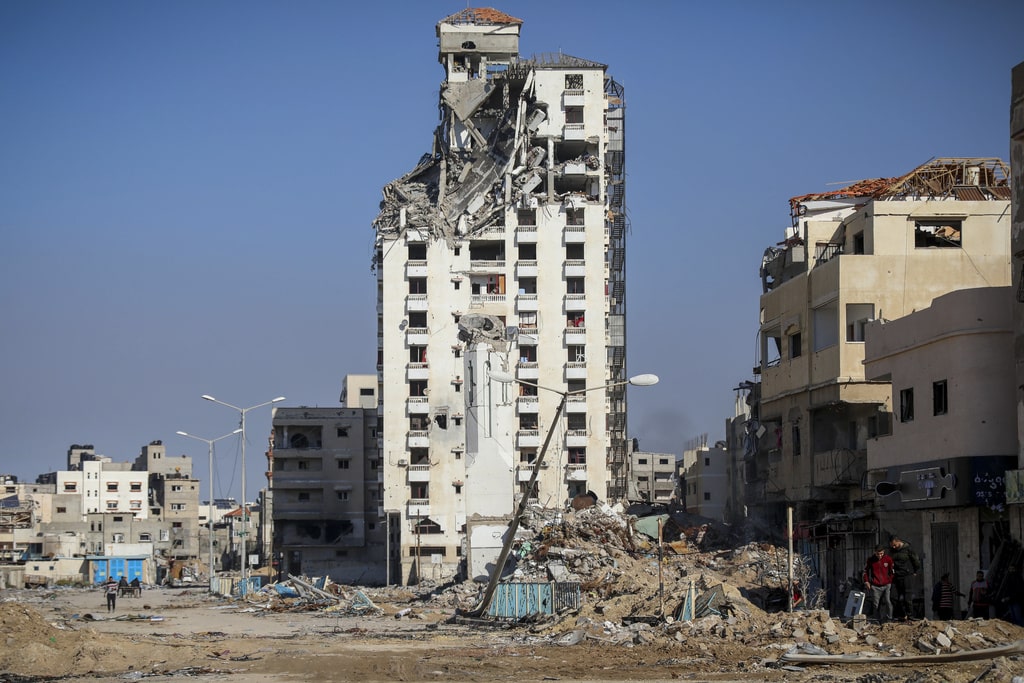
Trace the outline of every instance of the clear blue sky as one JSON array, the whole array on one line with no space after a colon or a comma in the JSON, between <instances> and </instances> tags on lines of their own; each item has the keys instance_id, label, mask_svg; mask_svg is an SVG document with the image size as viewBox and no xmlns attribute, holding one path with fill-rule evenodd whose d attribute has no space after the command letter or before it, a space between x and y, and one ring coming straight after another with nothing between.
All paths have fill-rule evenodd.
<instances>
[{"instance_id":1,"label":"clear blue sky","mask_svg":"<svg viewBox=\"0 0 1024 683\"><path fill-rule=\"evenodd\" d=\"M144 444L161 438L172 455L191 454L205 481L207 446L174 435L179 428L210 439L235 429L238 414L199 398L204 392L243 407L284 395L288 405L336 406L343 374L375 372L375 280L369 269L381 186L409 170L430 147L442 70L436 59L435 24L465 2L188 1L170 2L8 0L0 4L0 229L3 235L0 471L28 479L63 466L70 443L89 443L118 462L135 458ZM494 6L523 20L522 54L559 51L600 62L627 88L627 205L632 226L628 248L628 370L660 374L661 385L630 391L630 431L646 450L681 453L685 441L701 433L722 439L736 384L751 378L757 335L760 257L789 223L787 198L858 179L902 174L935 156L1008 156L1010 69L1024 58L1024 2L623 2L526 0ZM248 492L262 485L270 410L263 407L247 417ZM238 450L235 438L219 442L218 495L238 495Z\"/></svg>"}]
</instances>

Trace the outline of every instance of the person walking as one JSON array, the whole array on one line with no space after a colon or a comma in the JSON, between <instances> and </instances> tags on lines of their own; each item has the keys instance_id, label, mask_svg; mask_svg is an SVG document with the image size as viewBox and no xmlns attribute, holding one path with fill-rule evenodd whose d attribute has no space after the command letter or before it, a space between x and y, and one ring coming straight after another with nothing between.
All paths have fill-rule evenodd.
<instances>
[{"instance_id":1,"label":"person walking","mask_svg":"<svg viewBox=\"0 0 1024 683\"><path fill-rule=\"evenodd\" d=\"M115 611L116 605L116 600L119 588L118 581L111 576L110 575L104 585L107 609L108 613Z\"/></svg>"},{"instance_id":2,"label":"person walking","mask_svg":"<svg viewBox=\"0 0 1024 683\"><path fill-rule=\"evenodd\" d=\"M917 576L921 569L921 561L909 544L894 534L890 539L890 550L889 554L894 564L893 594L894 616L897 620L905 621L912 618L913 612L911 599L908 590L908 584L911 578Z\"/></svg>"},{"instance_id":3,"label":"person walking","mask_svg":"<svg viewBox=\"0 0 1024 683\"><path fill-rule=\"evenodd\" d=\"M865 587L870 596L872 611L875 618L881 624L892 619L893 607L890 598L890 591L894 576L894 566L893 559L887 554L884 545L879 545L867 560L863 574L863 579Z\"/></svg>"},{"instance_id":4,"label":"person walking","mask_svg":"<svg viewBox=\"0 0 1024 683\"><path fill-rule=\"evenodd\" d=\"M1005 619L1018 626L1024 626L1024 578L1021 574L1020 566L1016 564L1011 564L1008 569L1003 586L1003 595L1000 601Z\"/></svg>"},{"instance_id":5,"label":"person walking","mask_svg":"<svg viewBox=\"0 0 1024 683\"><path fill-rule=\"evenodd\" d=\"M951 581L950 574L945 572L941 577L939 582L935 584L932 594L932 604L933 610L939 619L950 620L954 618L955 608L957 597L963 595L957 592L956 588Z\"/></svg>"},{"instance_id":6,"label":"person walking","mask_svg":"<svg viewBox=\"0 0 1024 683\"><path fill-rule=\"evenodd\" d=\"M968 603L968 609L973 618L990 619L989 585L985 577L984 571L978 569L975 581L970 584Z\"/></svg>"}]
</instances>

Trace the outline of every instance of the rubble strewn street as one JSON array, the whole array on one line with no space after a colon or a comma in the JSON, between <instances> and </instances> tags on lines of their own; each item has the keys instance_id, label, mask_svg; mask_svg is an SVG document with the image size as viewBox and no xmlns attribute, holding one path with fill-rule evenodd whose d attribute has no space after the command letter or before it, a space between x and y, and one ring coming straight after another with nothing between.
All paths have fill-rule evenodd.
<instances>
[{"instance_id":1,"label":"rubble strewn street","mask_svg":"<svg viewBox=\"0 0 1024 683\"><path fill-rule=\"evenodd\" d=\"M114 615L106 614L100 589L60 587L8 590L0 594L0 620L6 639L0 662L0 680L133 680L148 677L171 681L211 677L255 681L319 679L345 670L345 680L385 681L404 680L558 680L1013 681L1024 674L1024 629L999 620L918 621L879 625L861 615L846 619L819 609L779 611L773 600L783 576L785 550L757 541L731 546L731 532L699 519L662 519L666 544L662 555L644 520L599 505L569 512L531 511L520 527L510 579L517 581L578 581L583 589L580 608L516 621L460 618L477 602L482 586L472 582L395 587L344 587L317 577L287 577L243 598L210 596L204 587L146 588L140 598L122 598Z\"/></svg>"}]
</instances>

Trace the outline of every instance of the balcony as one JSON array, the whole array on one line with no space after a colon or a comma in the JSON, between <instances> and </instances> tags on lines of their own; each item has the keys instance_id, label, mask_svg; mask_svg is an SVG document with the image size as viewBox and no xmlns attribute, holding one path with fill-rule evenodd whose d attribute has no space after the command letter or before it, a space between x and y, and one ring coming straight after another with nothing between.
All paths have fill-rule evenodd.
<instances>
[{"instance_id":1,"label":"balcony","mask_svg":"<svg viewBox=\"0 0 1024 683\"><path fill-rule=\"evenodd\" d=\"M427 294L407 294L406 307L407 312L428 311L428 305Z\"/></svg>"},{"instance_id":2,"label":"balcony","mask_svg":"<svg viewBox=\"0 0 1024 683\"><path fill-rule=\"evenodd\" d=\"M429 499L409 499L407 505L407 517L414 518L428 517L430 514L430 508Z\"/></svg>"},{"instance_id":3,"label":"balcony","mask_svg":"<svg viewBox=\"0 0 1024 683\"><path fill-rule=\"evenodd\" d=\"M406 277L427 277L427 260L409 260L406 264Z\"/></svg>"},{"instance_id":4,"label":"balcony","mask_svg":"<svg viewBox=\"0 0 1024 683\"><path fill-rule=\"evenodd\" d=\"M565 479L567 481L587 481L587 464L570 464L566 466Z\"/></svg>"},{"instance_id":5,"label":"balcony","mask_svg":"<svg viewBox=\"0 0 1024 683\"><path fill-rule=\"evenodd\" d=\"M538 265L536 260L521 260L516 262L516 277L538 277Z\"/></svg>"},{"instance_id":6,"label":"balcony","mask_svg":"<svg viewBox=\"0 0 1024 683\"><path fill-rule=\"evenodd\" d=\"M424 346L429 343L429 328L415 328L411 327L406 330L407 338L407 345Z\"/></svg>"},{"instance_id":7,"label":"balcony","mask_svg":"<svg viewBox=\"0 0 1024 683\"><path fill-rule=\"evenodd\" d=\"M428 363L414 363L410 362L407 367L407 380L425 380L429 379L429 367Z\"/></svg>"},{"instance_id":8,"label":"balcony","mask_svg":"<svg viewBox=\"0 0 1024 683\"><path fill-rule=\"evenodd\" d=\"M564 242L567 244L581 244L586 242L586 226L580 225L566 225L563 234Z\"/></svg>"},{"instance_id":9,"label":"balcony","mask_svg":"<svg viewBox=\"0 0 1024 683\"><path fill-rule=\"evenodd\" d=\"M470 260L470 271L474 273L502 273L505 269L505 260L489 259L487 260Z\"/></svg>"},{"instance_id":10,"label":"balcony","mask_svg":"<svg viewBox=\"0 0 1024 683\"><path fill-rule=\"evenodd\" d=\"M530 326L528 327L519 325L518 342L520 346L536 346L538 343L538 331L536 326Z\"/></svg>"},{"instance_id":11,"label":"balcony","mask_svg":"<svg viewBox=\"0 0 1024 683\"><path fill-rule=\"evenodd\" d=\"M536 312L538 309L538 299L537 294L518 294L516 298L516 304L517 312Z\"/></svg>"},{"instance_id":12,"label":"balcony","mask_svg":"<svg viewBox=\"0 0 1024 683\"><path fill-rule=\"evenodd\" d=\"M541 443L540 433L539 430L519 430L517 433L517 441L516 446L519 448L532 448L539 447Z\"/></svg>"},{"instance_id":13,"label":"balcony","mask_svg":"<svg viewBox=\"0 0 1024 683\"><path fill-rule=\"evenodd\" d=\"M564 275L567 277L582 277L586 275L586 264L585 260L580 259L566 260L564 266Z\"/></svg>"},{"instance_id":14,"label":"balcony","mask_svg":"<svg viewBox=\"0 0 1024 683\"><path fill-rule=\"evenodd\" d=\"M410 430L407 434L407 448L429 448L430 443L429 432L425 430Z\"/></svg>"},{"instance_id":15,"label":"balcony","mask_svg":"<svg viewBox=\"0 0 1024 683\"><path fill-rule=\"evenodd\" d=\"M520 396L517 400L517 408L519 414L535 414L539 413L539 397L535 396Z\"/></svg>"},{"instance_id":16,"label":"balcony","mask_svg":"<svg viewBox=\"0 0 1024 683\"><path fill-rule=\"evenodd\" d=\"M589 435L587 429L581 430L566 430L566 448L586 447L588 442Z\"/></svg>"},{"instance_id":17,"label":"balcony","mask_svg":"<svg viewBox=\"0 0 1024 683\"><path fill-rule=\"evenodd\" d=\"M517 371L516 375L518 379L531 380L535 380L539 379L539 367L537 362L521 361L517 365Z\"/></svg>"},{"instance_id":18,"label":"balcony","mask_svg":"<svg viewBox=\"0 0 1024 683\"><path fill-rule=\"evenodd\" d=\"M575 362L570 362L566 363L565 375L567 379L587 379L588 375L587 370L587 366L585 361L579 361Z\"/></svg>"},{"instance_id":19,"label":"balcony","mask_svg":"<svg viewBox=\"0 0 1024 683\"><path fill-rule=\"evenodd\" d=\"M567 344L574 345L584 345L586 342L586 328L582 326L568 326L565 330L565 340Z\"/></svg>"},{"instance_id":20,"label":"balcony","mask_svg":"<svg viewBox=\"0 0 1024 683\"><path fill-rule=\"evenodd\" d=\"M517 244L533 244L537 243L537 226L519 225L516 230L516 240Z\"/></svg>"},{"instance_id":21,"label":"balcony","mask_svg":"<svg viewBox=\"0 0 1024 683\"><path fill-rule=\"evenodd\" d=\"M492 303L504 303L506 300L506 294L502 293L489 293L487 294L475 294L471 295L471 304L476 305L482 305Z\"/></svg>"},{"instance_id":22,"label":"balcony","mask_svg":"<svg viewBox=\"0 0 1024 683\"><path fill-rule=\"evenodd\" d=\"M576 106L585 106L585 90L581 88L579 89L569 89L563 90L562 97L562 107Z\"/></svg>"},{"instance_id":23,"label":"balcony","mask_svg":"<svg viewBox=\"0 0 1024 683\"><path fill-rule=\"evenodd\" d=\"M578 312L586 310L586 294L577 293L573 294L565 294L564 309L567 312Z\"/></svg>"},{"instance_id":24,"label":"balcony","mask_svg":"<svg viewBox=\"0 0 1024 683\"><path fill-rule=\"evenodd\" d=\"M580 394L582 395L570 395L566 397L565 412L568 413L587 413L587 396Z\"/></svg>"},{"instance_id":25,"label":"balcony","mask_svg":"<svg viewBox=\"0 0 1024 683\"><path fill-rule=\"evenodd\" d=\"M408 466L407 471L407 478L408 482L429 482L430 478L430 464L413 464Z\"/></svg>"},{"instance_id":26,"label":"balcony","mask_svg":"<svg viewBox=\"0 0 1024 683\"><path fill-rule=\"evenodd\" d=\"M565 141L584 141L586 138L585 124L581 123L566 123L563 127L563 132L562 136Z\"/></svg>"},{"instance_id":27,"label":"balcony","mask_svg":"<svg viewBox=\"0 0 1024 683\"><path fill-rule=\"evenodd\" d=\"M429 397L409 397L407 404L407 411L409 415L420 414L429 414Z\"/></svg>"}]
</instances>

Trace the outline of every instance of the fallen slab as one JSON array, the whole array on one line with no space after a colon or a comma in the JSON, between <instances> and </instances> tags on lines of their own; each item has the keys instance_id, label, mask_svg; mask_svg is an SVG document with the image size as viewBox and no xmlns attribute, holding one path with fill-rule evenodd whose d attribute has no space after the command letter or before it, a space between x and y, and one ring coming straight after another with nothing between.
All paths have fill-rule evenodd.
<instances>
[{"instance_id":1,"label":"fallen slab","mask_svg":"<svg viewBox=\"0 0 1024 683\"><path fill-rule=\"evenodd\" d=\"M803 654L796 652L788 652L781 656L779 661L787 663L826 664L876 664L880 663L893 664L932 664L944 662L955 662L980 660L1007 655L1024 654L1024 640L1019 640L1012 643L992 648L930 655L896 656L885 656L857 654L832 655L826 654Z\"/></svg>"}]
</instances>

